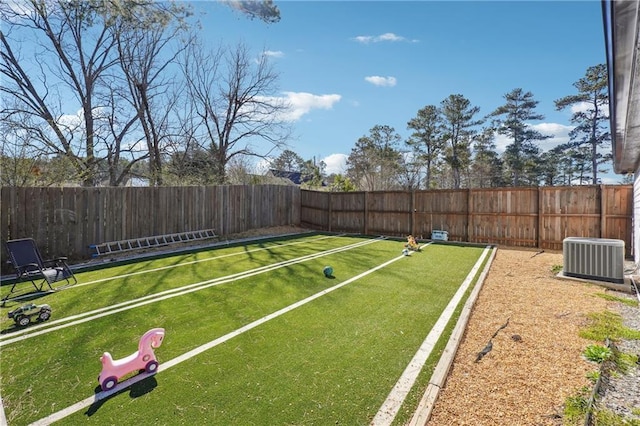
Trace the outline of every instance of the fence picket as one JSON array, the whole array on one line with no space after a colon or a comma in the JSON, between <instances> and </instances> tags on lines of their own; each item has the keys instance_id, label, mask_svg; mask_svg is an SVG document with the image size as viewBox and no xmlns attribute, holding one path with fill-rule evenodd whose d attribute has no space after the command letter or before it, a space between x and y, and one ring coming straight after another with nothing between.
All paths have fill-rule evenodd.
<instances>
[{"instance_id":1,"label":"fence picket","mask_svg":"<svg viewBox=\"0 0 640 426\"><path fill-rule=\"evenodd\" d=\"M247 231L251 229L287 225L297 225L312 229L340 232L379 234L403 237L411 233L421 238L430 238L432 230L448 231L448 240L561 250L563 238L573 236L624 239L628 256L632 248L633 189L631 185L606 185L528 188L504 188L415 191L389 191L334 193L301 189L295 186L263 185L251 186L226 185L213 187L99 188L1 188L0 231L2 239L34 238L47 258L63 255L73 260L90 258L89 245L112 241L212 229L220 236Z\"/></svg>"}]
</instances>

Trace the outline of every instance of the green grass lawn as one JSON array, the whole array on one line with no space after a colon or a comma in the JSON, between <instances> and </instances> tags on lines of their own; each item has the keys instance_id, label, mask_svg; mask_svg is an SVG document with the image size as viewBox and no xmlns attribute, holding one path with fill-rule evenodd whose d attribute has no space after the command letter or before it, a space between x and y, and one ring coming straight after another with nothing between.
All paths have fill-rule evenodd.
<instances>
[{"instance_id":1,"label":"green grass lawn","mask_svg":"<svg viewBox=\"0 0 640 426\"><path fill-rule=\"evenodd\" d=\"M92 396L97 390L101 354L108 350L116 360L135 352L140 336L153 327L163 327L167 331L163 345L155 351L162 367L158 373L63 419L59 424L144 424L152 421L162 424L278 425L291 424L369 424L443 310L482 253L482 248L450 245L430 245L421 252L412 254L234 337L191 358L163 370L163 364L191 350L297 302L343 282L400 256L403 244L397 241L307 234L297 238L256 242L137 262L78 274L79 285L37 299L35 303L49 303L53 310L52 318L42 326L32 325L23 332L15 332L5 312L19 305L9 303L1 310L0 389L9 426L29 424ZM413 410L428 379L423 374L403 410L404 416ZM345 250L293 262L292 260L340 248ZM322 276L325 264L334 267L334 279ZM122 311L105 316L113 305L122 305ZM251 276L222 279L246 271L253 271ZM60 328L31 338L36 331ZM25 340L5 343L19 336L26 336ZM438 360L435 353L426 371Z\"/></svg>"}]
</instances>

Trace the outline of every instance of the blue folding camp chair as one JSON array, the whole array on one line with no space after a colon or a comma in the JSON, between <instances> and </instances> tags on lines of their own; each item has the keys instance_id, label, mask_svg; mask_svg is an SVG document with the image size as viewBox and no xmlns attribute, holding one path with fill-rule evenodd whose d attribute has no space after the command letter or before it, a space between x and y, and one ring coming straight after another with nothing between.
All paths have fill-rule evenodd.
<instances>
[{"instance_id":1,"label":"blue folding camp chair","mask_svg":"<svg viewBox=\"0 0 640 426\"><path fill-rule=\"evenodd\" d=\"M53 291L77 283L77 280L66 262L67 257L60 257L50 260L43 260L34 240L29 238L6 241L5 245L7 250L8 260L12 265L16 272L16 279L9 292L2 300L3 305L13 293L18 283L30 281L37 292L42 292L45 284ZM51 284L65 280L65 284L54 288Z\"/></svg>"}]
</instances>

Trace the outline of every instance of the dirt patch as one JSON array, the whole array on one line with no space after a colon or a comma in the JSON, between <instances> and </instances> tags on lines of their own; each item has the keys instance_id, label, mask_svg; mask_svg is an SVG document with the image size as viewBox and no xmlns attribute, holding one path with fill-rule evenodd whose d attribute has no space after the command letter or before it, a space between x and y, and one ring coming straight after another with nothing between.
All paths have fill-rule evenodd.
<instances>
[{"instance_id":1,"label":"dirt patch","mask_svg":"<svg viewBox=\"0 0 640 426\"><path fill-rule=\"evenodd\" d=\"M597 370L597 366L583 359L582 352L592 342L578 336L579 329L585 324L587 313L607 310L607 301L594 295L606 291L599 286L556 278L552 270L562 263L562 254L500 248L498 251L470 318L467 328L446 383L438 398L429 425L560 425L565 397L576 394L581 386L592 386L586 377L587 372ZM478 354L487 347L491 339L491 349L478 361Z\"/></svg>"}]
</instances>

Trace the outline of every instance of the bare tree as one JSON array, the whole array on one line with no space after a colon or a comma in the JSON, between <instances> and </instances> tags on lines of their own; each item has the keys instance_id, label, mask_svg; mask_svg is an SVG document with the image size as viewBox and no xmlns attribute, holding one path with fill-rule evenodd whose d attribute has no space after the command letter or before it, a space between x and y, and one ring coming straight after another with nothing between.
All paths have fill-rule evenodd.
<instances>
[{"instance_id":1,"label":"bare tree","mask_svg":"<svg viewBox=\"0 0 640 426\"><path fill-rule=\"evenodd\" d=\"M65 156L71 160L83 184L89 186L97 184L99 179L99 163L106 147L99 145L108 135L98 136L101 120L111 105L101 103L109 73L115 74L119 61L115 28L123 22L132 22L147 30L165 26L171 19L187 12L180 7L166 9L161 4L144 0L123 2L119 1L105 2L98 0L26 0L19 5L4 3L0 5L0 17L7 23L8 33L0 32L0 73L7 83L1 86L3 98L15 100L0 110L0 120L11 121L21 114L28 114L34 123L42 123L38 137L32 140L51 155ZM23 40L33 38L37 46L32 57L22 56L19 50ZM75 120L65 119L70 108L80 112Z\"/></svg>"},{"instance_id":2,"label":"bare tree","mask_svg":"<svg viewBox=\"0 0 640 426\"><path fill-rule=\"evenodd\" d=\"M0 2L0 18L4 24L0 36L0 73L3 83L0 87L1 103L0 122L18 126L26 115L32 137L28 142L48 157L66 157L75 168L75 176L85 185L97 185L102 178L101 173L107 169L111 186L121 184L129 172L141 162L148 160L153 184L160 184L164 141L167 137L172 98L160 99L160 94L170 93L166 88L166 65L174 58L161 56L173 34L165 29L183 25L190 9L175 2L160 2L145 0L26 0L19 2ZM281 15L271 0L260 1L236 1L228 3L246 16L276 23ZM120 102L127 99L134 105L131 111L125 110ZM147 153L132 147L146 142ZM126 83L114 84L124 78Z\"/></svg>"},{"instance_id":3,"label":"bare tree","mask_svg":"<svg viewBox=\"0 0 640 426\"><path fill-rule=\"evenodd\" d=\"M233 49L220 48L216 51L209 51L199 44L193 43L186 52L182 66L189 100L193 105L197 119L194 133L214 160L214 171L215 183L223 183L227 181L226 168L231 159L237 156L249 156L265 158L270 152L283 146L290 134L290 127L284 116L289 106L275 95L278 76L269 64L265 55L255 58L244 44L239 44ZM259 148L256 144L266 143L265 147Z\"/></svg>"},{"instance_id":4,"label":"bare tree","mask_svg":"<svg viewBox=\"0 0 640 426\"><path fill-rule=\"evenodd\" d=\"M170 54L166 54L171 41L178 38L183 29L180 25L170 26L157 26L148 28L132 25L125 21L118 28L116 39L120 62L125 79L126 87L125 101L130 104L135 112L134 118L140 126L146 145L145 157L149 168L148 180L151 186L159 186L163 184L163 159L167 153L166 148L178 129L172 129L172 122L175 122L174 109L178 101L178 93L176 89L176 75L167 70L175 62L175 58L189 45L188 39ZM117 157L122 146L117 146L112 153Z\"/></svg>"},{"instance_id":5,"label":"bare tree","mask_svg":"<svg viewBox=\"0 0 640 426\"><path fill-rule=\"evenodd\" d=\"M30 137L29 133L9 122L0 122L0 132L3 136L0 148L0 185L5 186L31 186L37 184L41 175L41 164L43 159L37 152L33 152L28 143Z\"/></svg>"},{"instance_id":6,"label":"bare tree","mask_svg":"<svg viewBox=\"0 0 640 426\"><path fill-rule=\"evenodd\" d=\"M416 153L415 147L414 150L409 152L400 152L399 162L398 179L400 187L405 190L413 190L420 189L420 183L422 175L423 162Z\"/></svg>"},{"instance_id":7,"label":"bare tree","mask_svg":"<svg viewBox=\"0 0 640 426\"><path fill-rule=\"evenodd\" d=\"M138 117L130 107L129 102L123 102L124 88L114 82L114 85L110 87L103 96L104 102L112 107L105 109L100 121L100 128L96 135L105 150L106 172L108 176L109 186L119 186L125 183L131 177L133 168L148 158L148 152L144 148L144 141L142 136L137 136L139 124Z\"/></svg>"},{"instance_id":8,"label":"bare tree","mask_svg":"<svg viewBox=\"0 0 640 426\"><path fill-rule=\"evenodd\" d=\"M259 176L254 169L252 164L250 164L248 157L235 157L228 163L227 174L229 184L236 185L247 185L261 183L262 176Z\"/></svg>"},{"instance_id":9,"label":"bare tree","mask_svg":"<svg viewBox=\"0 0 640 426\"><path fill-rule=\"evenodd\" d=\"M1 111L1 119L7 121L24 114L48 124L51 135L42 128L41 137L37 141L52 154L62 154L72 159L85 185L93 185L97 168L95 156L94 121L93 112L96 107L93 96L101 74L115 63L111 53L113 42L106 25L92 27L93 37L85 37L86 31L97 14L90 4L84 5L74 2L46 2L38 0L26 0L19 9L6 4L0 7L0 14L3 20L8 23L8 33L0 32L0 71L6 82L2 87L3 97L18 100ZM82 138L77 138L79 130L70 128L62 121L61 91L68 90L73 94L81 112ZM13 50L13 46L20 46L20 38L35 35L38 45L37 58L27 59Z\"/></svg>"}]
</instances>

